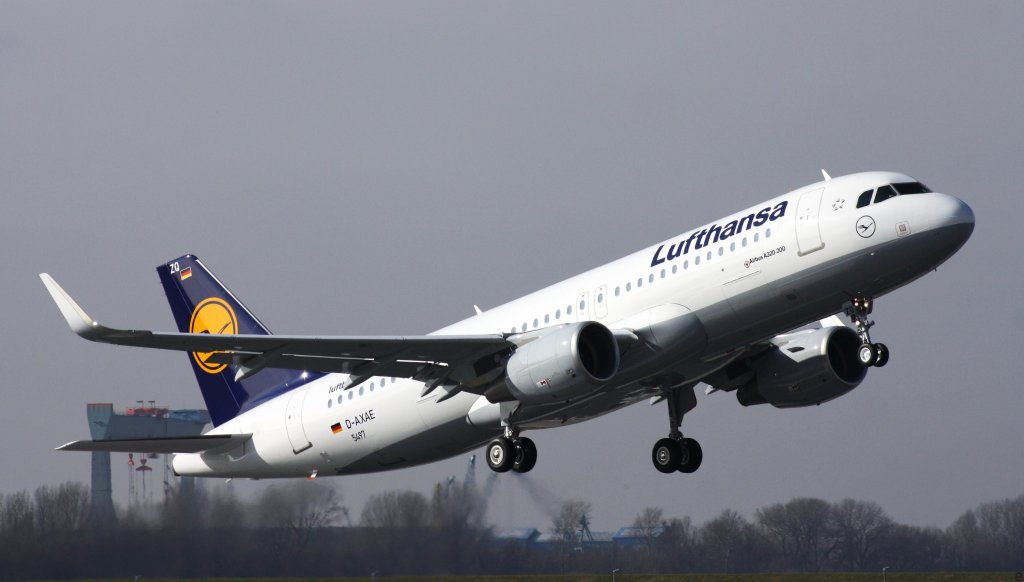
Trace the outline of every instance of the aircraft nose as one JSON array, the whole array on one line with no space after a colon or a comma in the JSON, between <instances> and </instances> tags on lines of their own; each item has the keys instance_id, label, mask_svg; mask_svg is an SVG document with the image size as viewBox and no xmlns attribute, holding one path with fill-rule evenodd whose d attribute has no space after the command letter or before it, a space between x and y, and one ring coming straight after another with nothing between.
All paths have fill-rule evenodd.
<instances>
[{"instance_id":1,"label":"aircraft nose","mask_svg":"<svg viewBox=\"0 0 1024 582\"><path fill-rule=\"evenodd\" d=\"M942 195L940 206L941 210L936 214L937 222L936 227L950 236L958 245L962 245L972 235L975 224L975 216L973 210L964 202L955 196Z\"/></svg>"},{"instance_id":2,"label":"aircraft nose","mask_svg":"<svg viewBox=\"0 0 1024 582\"><path fill-rule=\"evenodd\" d=\"M951 207L949 216L947 220L947 224L952 225L970 225L972 228L975 223L975 216L973 211L968 205L958 198L951 196Z\"/></svg>"}]
</instances>

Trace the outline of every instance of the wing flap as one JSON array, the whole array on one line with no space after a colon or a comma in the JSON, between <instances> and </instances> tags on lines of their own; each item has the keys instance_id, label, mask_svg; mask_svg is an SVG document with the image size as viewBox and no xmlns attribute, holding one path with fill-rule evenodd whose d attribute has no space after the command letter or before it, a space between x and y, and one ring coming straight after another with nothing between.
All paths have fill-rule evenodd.
<instances>
[{"instance_id":1,"label":"wing flap","mask_svg":"<svg viewBox=\"0 0 1024 582\"><path fill-rule=\"evenodd\" d=\"M229 450L251 439L252 434L230 434L228 435L206 435L186 437L176 437L133 439L89 440L73 441L59 447L55 450L70 451L91 451L129 453L155 453L159 454L182 453L221 452Z\"/></svg>"}]
</instances>

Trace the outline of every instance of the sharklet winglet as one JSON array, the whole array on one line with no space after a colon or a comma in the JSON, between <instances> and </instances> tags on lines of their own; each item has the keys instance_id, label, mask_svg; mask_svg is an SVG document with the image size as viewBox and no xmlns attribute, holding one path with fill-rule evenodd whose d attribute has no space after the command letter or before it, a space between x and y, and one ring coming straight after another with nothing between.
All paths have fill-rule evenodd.
<instances>
[{"instance_id":1,"label":"sharklet winglet","mask_svg":"<svg viewBox=\"0 0 1024 582\"><path fill-rule=\"evenodd\" d=\"M39 276L69 326L77 335L87 338L97 336L102 327L86 313L56 281L48 273L41 273Z\"/></svg>"}]
</instances>

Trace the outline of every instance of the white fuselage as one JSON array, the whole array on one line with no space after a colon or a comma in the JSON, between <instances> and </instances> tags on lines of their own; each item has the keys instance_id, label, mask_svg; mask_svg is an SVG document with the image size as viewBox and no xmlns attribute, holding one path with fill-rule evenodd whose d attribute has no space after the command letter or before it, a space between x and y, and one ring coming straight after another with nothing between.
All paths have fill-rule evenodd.
<instances>
[{"instance_id":1,"label":"white fuselage","mask_svg":"<svg viewBox=\"0 0 1024 582\"><path fill-rule=\"evenodd\" d=\"M874 172L841 177L813 184L690 231L434 332L441 335L498 333L517 334L575 321L597 321L612 329L656 329L659 323L685 315L697 316L707 336L700 355L689 358L624 354L622 370L609 382L585 398L567 404L519 407L512 420L524 430L584 421L658 394L647 378L668 372L696 380L728 363L732 352L835 313L856 293L878 297L927 273L955 252L966 239L961 227L974 218L969 208L955 197L934 193L901 196L857 209L859 194L883 184L915 181L902 173ZM363 473L409 466L449 457L481 445L502 431L483 397L463 392L439 403L440 389L421 397L423 383L411 379L374 377L351 389L341 390L345 374L331 374L246 411L212 430L210 434L253 434L244 447L224 454L176 454L172 465L178 474L256 478Z\"/></svg>"}]
</instances>

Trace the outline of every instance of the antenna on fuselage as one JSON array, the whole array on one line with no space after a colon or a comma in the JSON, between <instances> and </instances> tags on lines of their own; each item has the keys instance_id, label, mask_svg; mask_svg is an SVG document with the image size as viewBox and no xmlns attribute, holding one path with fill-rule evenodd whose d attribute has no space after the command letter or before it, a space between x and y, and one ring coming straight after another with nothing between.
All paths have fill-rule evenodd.
<instances>
[{"instance_id":1,"label":"antenna on fuselage","mask_svg":"<svg viewBox=\"0 0 1024 582\"><path fill-rule=\"evenodd\" d=\"M821 172L823 177L825 181L829 181L832 179L831 177L825 169L821 169Z\"/></svg>"}]
</instances>

